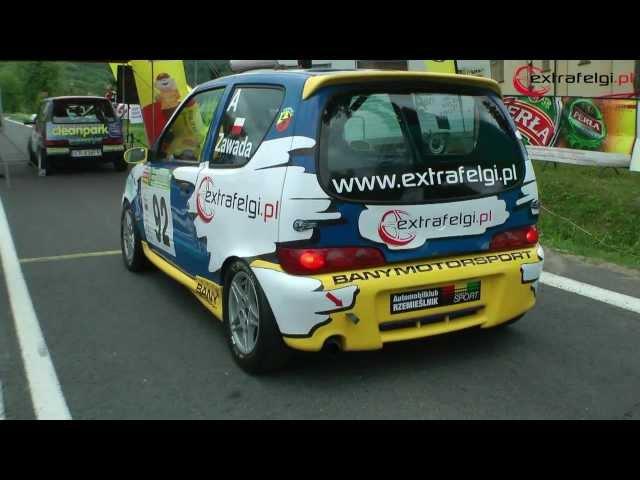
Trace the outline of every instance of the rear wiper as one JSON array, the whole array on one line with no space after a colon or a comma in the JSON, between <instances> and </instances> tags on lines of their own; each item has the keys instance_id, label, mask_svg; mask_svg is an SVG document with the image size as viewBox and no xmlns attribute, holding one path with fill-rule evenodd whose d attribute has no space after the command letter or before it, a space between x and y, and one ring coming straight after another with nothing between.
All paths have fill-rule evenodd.
<instances>
[{"instance_id":1,"label":"rear wiper","mask_svg":"<svg viewBox=\"0 0 640 480\"><path fill-rule=\"evenodd\" d=\"M411 131L411 126L409 123L408 119L404 113L402 107L392 99L391 105L396 115L401 131L405 137L412 155L415 164L420 163L421 155L421 146Z\"/></svg>"}]
</instances>

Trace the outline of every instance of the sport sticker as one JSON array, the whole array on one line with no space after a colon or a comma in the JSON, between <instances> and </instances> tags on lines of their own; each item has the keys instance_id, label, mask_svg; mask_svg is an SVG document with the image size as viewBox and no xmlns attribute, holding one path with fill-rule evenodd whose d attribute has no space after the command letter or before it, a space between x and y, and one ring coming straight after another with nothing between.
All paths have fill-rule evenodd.
<instances>
[{"instance_id":1,"label":"sport sticker","mask_svg":"<svg viewBox=\"0 0 640 480\"><path fill-rule=\"evenodd\" d=\"M453 284L447 285L441 287L424 289L390 295L390 314L394 314L405 313L420 310L476 301L480 300L481 294L481 281L473 281L459 287Z\"/></svg>"},{"instance_id":2,"label":"sport sticker","mask_svg":"<svg viewBox=\"0 0 640 480\"><path fill-rule=\"evenodd\" d=\"M500 200L495 196L481 199L441 204L395 207L390 206L368 205L366 209L361 212L358 223L360 233L363 237L386 245L393 250L419 248L430 238L454 237L483 234L488 228L503 224L509 217L504 200Z\"/></svg>"},{"instance_id":3,"label":"sport sticker","mask_svg":"<svg viewBox=\"0 0 640 480\"><path fill-rule=\"evenodd\" d=\"M278 132L283 132L287 130L292 120L294 111L292 107L288 107L283 109L280 113L276 122L276 127L275 127Z\"/></svg>"}]
</instances>

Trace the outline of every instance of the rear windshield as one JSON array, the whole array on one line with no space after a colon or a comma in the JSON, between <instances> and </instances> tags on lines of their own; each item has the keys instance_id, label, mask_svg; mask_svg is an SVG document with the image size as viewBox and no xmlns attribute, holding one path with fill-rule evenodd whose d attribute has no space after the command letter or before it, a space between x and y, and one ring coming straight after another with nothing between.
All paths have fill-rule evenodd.
<instances>
[{"instance_id":1,"label":"rear windshield","mask_svg":"<svg viewBox=\"0 0 640 480\"><path fill-rule=\"evenodd\" d=\"M67 100L58 100L54 101L53 106L52 119L54 123L103 123L115 120L115 114L112 106L107 100L95 99L71 99Z\"/></svg>"},{"instance_id":2,"label":"rear windshield","mask_svg":"<svg viewBox=\"0 0 640 480\"><path fill-rule=\"evenodd\" d=\"M421 203L494 194L520 184L524 174L524 150L494 95L483 94L410 91L406 89L382 92L352 92L336 95L329 100L322 114L319 156L319 177L324 189L333 195L351 200L373 203Z\"/></svg>"}]
</instances>

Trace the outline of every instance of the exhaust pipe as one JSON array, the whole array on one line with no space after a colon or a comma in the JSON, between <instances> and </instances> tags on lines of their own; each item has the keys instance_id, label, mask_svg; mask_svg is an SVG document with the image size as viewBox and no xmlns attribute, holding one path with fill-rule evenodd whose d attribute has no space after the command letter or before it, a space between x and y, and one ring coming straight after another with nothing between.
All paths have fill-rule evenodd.
<instances>
[{"instance_id":1,"label":"exhaust pipe","mask_svg":"<svg viewBox=\"0 0 640 480\"><path fill-rule=\"evenodd\" d=\"M329 338L324 342L323 349L324 350L334 354L338 353L342 350L340 337L336 336L334 336Z\"/></svg>"}]
</instances>

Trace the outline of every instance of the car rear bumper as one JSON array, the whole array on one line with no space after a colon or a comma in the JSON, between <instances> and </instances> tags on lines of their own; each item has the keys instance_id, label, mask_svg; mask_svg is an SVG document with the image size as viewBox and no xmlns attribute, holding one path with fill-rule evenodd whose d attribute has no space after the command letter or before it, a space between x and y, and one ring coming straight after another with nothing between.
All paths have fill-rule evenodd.
<instances>
[{"instance_id":1,"label":"car rear bumper","mask_svg":"<svg viewBox=\"0 0 640 480\"><path fill-rule=\"evenodd\" d=\"M121 158L124 151L124 145L92 145L80 147L46 147L47 156L54 164L65 162L112 162ZM73 156L71 152L79 150L99 150L101 155Z\"/></svg>"},{"instance_id":2,"label":"car rear bumper","mask_svg":"<svg viewBox=\"0 0 640 480\"><path fill-rule=\"evenodd\" d=\"M46 150L47 156L56 159L65 159L81 161L86 160L101 160L110 161L122 155L124 151L124 144L119 144L117 145L93 145L78 147L47 147ZM97 156L79 156L81 157L72 156L72 151L77 151L80 150L100 150L101 154Z\"/></svg>"},{"instance_id":3,"label":"car rear bumper","mask_svg":"<svg viewBox=\"0 0 640 480\"><path fill-rule=\"evenodd\" d=\"M286 344L295 349L310 351L319 351L328 339L336 340L343 350L370 350L382 348L385 343L431 336L476 326L490 328L510 320L528 311L535 305L538 281L543 265L543 249L539 245L535 247L501 252L491 252L389 265L372 269L304 277L285 274L277 264L255 260L251 265L270 303Z\"/></svg>"}]
</instances>

